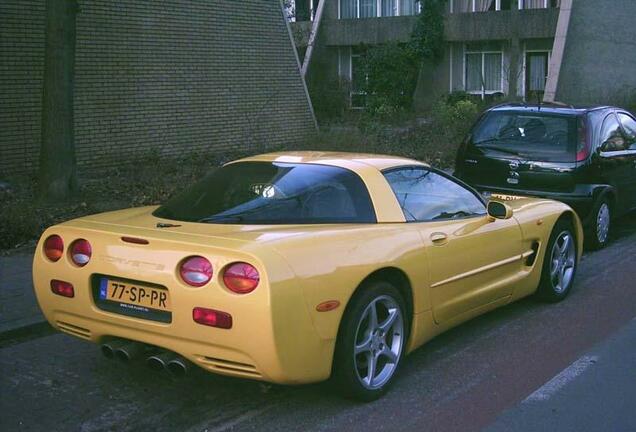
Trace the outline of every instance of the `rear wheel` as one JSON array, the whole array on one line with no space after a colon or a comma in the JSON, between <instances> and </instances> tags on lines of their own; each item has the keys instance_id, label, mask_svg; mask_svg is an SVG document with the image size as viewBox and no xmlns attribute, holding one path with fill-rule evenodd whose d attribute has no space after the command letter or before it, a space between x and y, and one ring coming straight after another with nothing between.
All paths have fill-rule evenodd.
<instances>
[{"instance_id":1,"label":"rear wheel","mask_svg":"<svg viewBox=\"0 0 636 432\"><path fill-rule=\"evenodd\" d=\"M537 292L537 296L544 301L553 302L557 302L563 300L568 294L573 284L577 266L577 240L571 223L561 220L555 224L549 240L544 259L540 284Z\"/></svg>"},{"instance_id":2,"label":"rear wheel","mask_svg":"<svg viewBox=\"0 0 636 432\"><path fill-rule=\"evenodd\" d=\"M590 249L600 249L606 246L609 240L609 236L611 225L612 212L610 201L606 198L601 198L595 207L593 213L594 217L590 231L590 235L588 236Z\"/></svg>"},{"instance_id":3,"label":"rear wheel","mask_svg":"<svg viewBox=\"0 0 636 432\"><path fill-rule=\"evenodd\" d=\"M363 286L350 302L341 323L334 358L334 380L344 395L365 401L372 401L386 393L398 369L406 341L407 320L404 314L405 310L404 300L398 290L388 282L376 281Z\"/></svg>"}]
</instances>

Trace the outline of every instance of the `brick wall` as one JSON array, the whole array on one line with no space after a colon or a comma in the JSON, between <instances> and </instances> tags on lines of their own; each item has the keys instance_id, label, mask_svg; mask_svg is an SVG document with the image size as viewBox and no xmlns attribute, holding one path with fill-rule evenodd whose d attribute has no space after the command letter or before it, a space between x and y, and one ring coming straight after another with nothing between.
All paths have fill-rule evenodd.
<instances>
[{"instance_id":1,"label":"brick wall","mask_svg":"<svg viewBox=\"0 0 636 432\"><path fill-rule=\"evenodd\" d=\"M44 2L40 0L2 0L0 4L0 179L3 172L16 172L31 171L37 162L41 130L40 125L44 44Z\"/></svg>"},{"instance_id":2,"label":"brick wall","mask_svg":"<svg viewBox=\"0 0 636 432\"><path fill-rule=\"evenodd\" d=\"M75 134L78 163L81 171L95 166L109 165L153 151L169 156L195 151L216 152L241 149L255 152L279 146L290 147L315 130L314 120L299 72L287 29L277 0L246 0L138 1L80 0L80 12L77 17L76 75L75 82ZM37 165L43 45L43 1L34 1L28 5L38 13L25 12L24 0L4 0L0 17L0 28L4 29L6 20L17 24L2 34L0 58L2 78L22 80L29 83L17 88L20 98L32 101L27 123L20 107L2 107L0 173L34 169ZM2 100L12 98L15 90L3 81L0 88ZM27 57L33 64L12 63L21 55ZM26 55L18 52L26 40L30 41ZM2 13L8 8L13 14Z\"/></svg>"}]
</instances>

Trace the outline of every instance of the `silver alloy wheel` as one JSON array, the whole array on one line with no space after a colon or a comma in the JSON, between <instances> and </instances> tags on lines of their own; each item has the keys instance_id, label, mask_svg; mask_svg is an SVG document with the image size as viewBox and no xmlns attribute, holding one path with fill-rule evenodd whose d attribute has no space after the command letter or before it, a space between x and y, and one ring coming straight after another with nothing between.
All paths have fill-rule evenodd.
<instances>
[{"instance_id":1,"label":"silver alloy wheel","mask_svg":"<svg viewBox=\"0 0 636 432\"><path fill-rule=\"evenodd\" d=\"M597 227L596 231L597 239L599 244L604 244L606 241L608 236L610 225L610 210L608 204L605 202L603 202L600 207L597 214Z\"/></svg>"},{"instance_id":2,"label":"silver alloy wheel","mask_svg":"<svg viewBox=\"0 0 636 432\"><path fill-rule=\"evenodd\" d=\"M357 327L354 350L354 364L357 376L363 386L368 389L378 389L385 385L393 375L397 367L403 347L404 321L398 304L391 296L383 295L373 300L364 311Z\"/></svg>"},{"instance_id":3,"label":"silver alloy wheel","mask_svg":"<svg viewBox=\"0 0 636 432\"><path fill-rule=\"evenodd\" d=\"M551 254L550 274L550 278L554 291L559 294L563 293L570 285L574 274L576 262L576 255L575 240L572 234L568 231L563 231L557 237L554 243Z\"/></svg>"}]
</instances>

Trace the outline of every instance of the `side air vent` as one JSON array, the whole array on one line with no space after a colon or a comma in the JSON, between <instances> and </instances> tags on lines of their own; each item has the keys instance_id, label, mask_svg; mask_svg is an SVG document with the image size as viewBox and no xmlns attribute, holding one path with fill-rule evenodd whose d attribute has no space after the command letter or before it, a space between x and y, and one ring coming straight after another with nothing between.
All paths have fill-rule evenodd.
<instances>
[{"instance_id":1,"label":"side air vent","mask_svg":"<svg viewBox=\"0 0 636 432\"><path fill-rule=\"evenodd\" d=\"M536 242L533 242L532 247L531 246L532 253L526 257L525 265L530 267L531 266L535 263L539 248L540 245L538 241L534 241Z\"/></svg>"},{"instance_id":2,"label":"side air vent","mask_svg":"<svg viewBox=\"0 0 636 432\"><path fill-rule=\"evenodd\" d=\"M66 333L83 339L90 340L91 338L91 332L90 330L61 321L57 321L56 324L59 330Z\"/></svg>"},{"instance_id":3,"label":"side air vent","mask_svg":"<svg viewBox=\"0 0 636 432\"><path fill-rule=\"evenodd\" d=\"M200 356L198 360L203 367L213 371L232 373L254 377L261 377L261 374L259 373L254 365L236 362L220 359L202 356Z\"/></svg>"}]
</instances>

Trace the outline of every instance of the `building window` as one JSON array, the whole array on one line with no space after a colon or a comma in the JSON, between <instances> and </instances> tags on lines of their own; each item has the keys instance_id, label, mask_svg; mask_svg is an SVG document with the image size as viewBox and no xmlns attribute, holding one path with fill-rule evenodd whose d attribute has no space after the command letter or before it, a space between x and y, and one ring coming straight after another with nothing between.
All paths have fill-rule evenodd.
<instances>
[{"instance_id":1,"label":"building window","mask_svg":"<svg viewBox=\"0 0 636 432\"><path fill-rule=\"evenodd\" d=\"M519 9L532 9L553 8L559 8L561 1L559 0L519 0Z\"/></svg>"},{"instance_id":2,"label":"building window","mask_svg":"<svg viewBox=\"0 0 636 432\"><path fill-rule=\"evenodd\" d=\"M469 93L485 95L486 94L503 93L503 52L466 52L465 57L465 72L464 76L465 86L465 91Z\"/></svg>"},{"instance_id":3,"label":"building window","mask_svg":"<svg viewBox=\"0 0 636 432\"><path fill-rule=\"evenodd\" d=\"M339 18L344 19L380 17L401 16L415 15L420 12L421 6L421 0L339 0Z\"/></svg>"},{"instance_id":4,"label":"building window","mask_svg":"<svg viewBox=\"0 0 636 432\"><path fill-rule=\"evenodd\" d=\"M451 13L462 13L483 12L492 11L509 10L512 8L513 0L450 0L450 9Z\"/></svg>"},{"instance_id":5,"label":"building window","mask_svg":"<svg viewBox=\"0 0 636 432\"><path fill-rule=\"evenodd\" d=\"M363 62L364 52L361 48L355 47L351 47L351 83L350 96L351 108L358 109L364 108L366 105L366 93L364 90L368 77L364 69Z\"/></svg>"},{"instance_id":6,"label":"building window","mask_svg":"<svg viewBox=\"0 0 636 432\"><path fill-rule=\"evenodd\" d=\"M364 89L366 85L367 75L364 70L363 59L365 53L363 49L359 47L341 47L339 50L339 74L342 80L346 83L349 90L349 99L350 107L354 109L363 109L366 105L366 93Z\"/></svg>"},{"instance_id":7,"label":"building window","mask_svg":"<svg viewBox=\"0 0 636 432\"><path fill-rule=\"evenodd\" d=\"M527 51L525 57L525 79L526 99L531 101L538 99L542 99L545 91L545 86L548 74L550 51Z\"/></svg>"}]
</instances>

